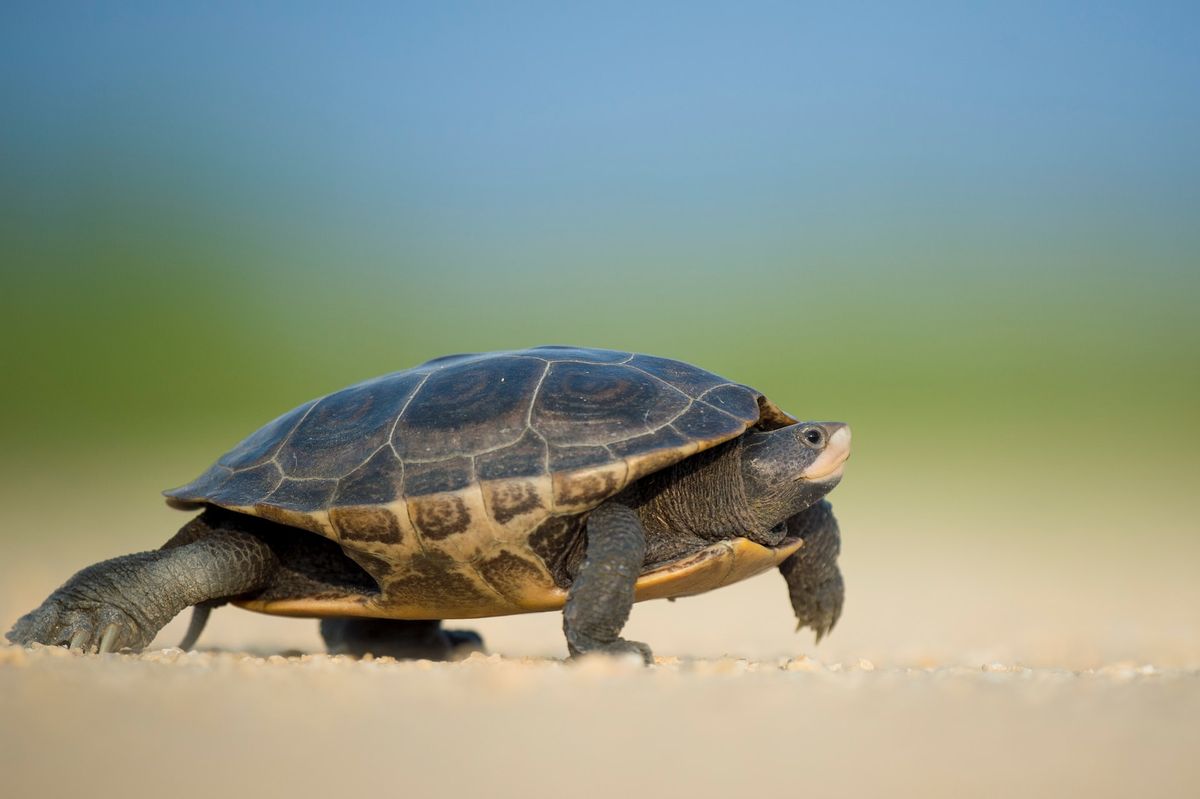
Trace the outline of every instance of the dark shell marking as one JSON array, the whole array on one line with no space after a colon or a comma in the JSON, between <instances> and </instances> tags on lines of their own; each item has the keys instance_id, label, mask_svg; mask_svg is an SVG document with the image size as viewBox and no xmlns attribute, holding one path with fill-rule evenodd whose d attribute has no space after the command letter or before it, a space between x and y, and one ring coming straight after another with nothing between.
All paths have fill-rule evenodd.
<instances>
[{"instance_id":1,"label":"dark shell marking","mask_svg":"<svg viewBox=\"0 0 1200 799\"><path fill-rule=\"evenodd\" d=\"M182 507L212 504L278 521L338 540L351 557L358 555L384 589L384 605L443 612L479 605L471 615L530 609L561 578L564 550L577 536L579 517L639 478L743 433L749 426L778 427L794 421L756 391L684 363L645 355L568 347L540 347L527 350L451 356L361 383L297 407L248 437L192 483L165 493L170 503Z\"/></svg>"},{"instance_id":2,"label":"dark shell marking","mask_svg":"<svg viewBox=\"0 0 1200 799\"><path fill-rule=\"evenodd\" d=\"M446 497L437 496L431 497L415 497L409 500L408 505L410 516L423 539L430 542L444 539L452 535L466 532L471 526L471 515L462 497L451 495Z\"/></svg>"},{"instance_id":3,"label":"dark shell marking","mask_svg":"<svg viewBox=\"0 0 1200 799\"><path fill-rule=\"evenodd\" d=\"M516 517L543 509L544 507L537 485L531 481L513 480L489 485L490 499L489 505L492 518L503 526Z\"/></svg>"},{"instance_id":4,"label":"dark shell marking","mask_svg":"<svg viewBox=\"0 0 1200 799\"><path fill-rule=\"evenodd\" d=\"M373 506L340 506L330 509L330 521L337 531L341 540L347 542L379 543L389 545L400 545L403 535L398 519L389 509Z\"/></svg>"}]
</instances>

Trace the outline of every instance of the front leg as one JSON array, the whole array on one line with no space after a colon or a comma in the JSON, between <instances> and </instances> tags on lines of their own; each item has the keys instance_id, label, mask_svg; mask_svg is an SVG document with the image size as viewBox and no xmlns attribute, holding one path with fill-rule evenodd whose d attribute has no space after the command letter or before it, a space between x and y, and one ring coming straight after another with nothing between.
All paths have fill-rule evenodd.
<instances>
[{"instance_id":1,"label":"front leg","mask_svg":"<svg viewBox=\"0 0 1200 799\"><path fill-rule=\"evenodd\" d=\"M844 583L837 561L840 550L840 532L829 501L822 501L787 520L788 536L800 536L804 542L803 546L779 566L788 586L791 603L798 619L798 629L807 626L815 631L817 643L830 632L841 615L844 598Z\"/></svg>"},{"instance_id":2,"label":"front leg","mask_svg":"<svg viewBox=\"0 0 1200 799\"><path fill-rule=\"evenodd\" d=\"M231 597L263 587L276 567L276 558L265 542L248 533L232 530L219 530L200 539L180 546L123 556L96 564L77 573L38 607L18 620L6 637L15 644L63 645L89 652L109 652L125 648L140 649L148 645L160 629L186 607L211 600Z\"/></svg>"},{"instance_id":3,"label":"front leg","mask_svg":"<svg viewBox=\"0 0 1200 799\"><path fill-rule=\"evenodd\" d=\"M646 547L645 532L634 510L610 500L597 508L588 517L586 531L586 553L582 564L570 587L564 613L564 630L571 656L579 656L590 652L637 653L648 664L653 662L648 645L619 638L620 633L629 616L634 599L634 587L643 566Z\"/></svg>"}]
</instances>

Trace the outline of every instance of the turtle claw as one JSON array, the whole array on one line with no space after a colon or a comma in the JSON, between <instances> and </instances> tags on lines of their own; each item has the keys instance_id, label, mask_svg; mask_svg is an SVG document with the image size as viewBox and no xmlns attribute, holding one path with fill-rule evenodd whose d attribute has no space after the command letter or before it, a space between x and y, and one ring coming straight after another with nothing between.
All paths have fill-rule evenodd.
<instances>
[{"instance_id":1,"label":"turtle claw","mask_svg":"<svg viewBox=\"0 0 1200 799\"><path fill-rule=\"evenodd\" d=\"M115 644L119 634L119 628L115 623L111 623L105 627L101 637L97 653L104 654L116 651Z\"/></svg>"},{"instance_id":2,"label":"turtle claw","mask_svg":"<svg viewBox=\"0 0 1200 799\"><path fill-rule=\"evenodd\" d=\"M799 619L794 632L798 633L806 627L810 628L815 634L814 646L818 644L831 632L836 623L841 611L828 611L819 613L810 617L803 617Z\"/></svg>"},{"instance_id":3,"label":"turtle claw","mask_svg":"<svg viewBox=\"0 0 1200 799\"><path fill-rule=\"evenodd\" d=\"M818 644L832 631L841 615L841 607L840 594L837 594L835 599L830 599L827 595L817 594L804 597L800 602L795 602L798 619L796 630L798 632L808 626L815 634L814 644Z\"/></svg>"}]
</instances>

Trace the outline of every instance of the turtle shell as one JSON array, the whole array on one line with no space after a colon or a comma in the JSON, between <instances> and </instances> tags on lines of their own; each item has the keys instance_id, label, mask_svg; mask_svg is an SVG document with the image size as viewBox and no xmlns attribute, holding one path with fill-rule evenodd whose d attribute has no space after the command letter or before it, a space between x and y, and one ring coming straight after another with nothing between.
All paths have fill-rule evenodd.
<instances>
[{"instance_id":1,"label":"turtle shell","mask_svg":"<svg viewBox=\"0 0 1200 799\"><path fill-rule=\"evenodd\" d=\"M369 380L299 406L253 433L190 484L164 492L171 506L189 508L209 504L301 528L333 539L381 584L381 596L345 607L301 599L256 609L296 615L356 614L403 618L461 618L561 607L565 594L551 572L586 513L639 478L743 434L749 427L772 429L796 422L756 390L679 361L625 352L555 346L438 358L417 367ZM709 577L696 582L696 566L679 565L681 594L712 587L713 574L737 572L737 544L702 556ZM639 582L639 598L673 595L661 567ZM749 559L776 562L786 555L770 550Z\"/></svg>"}]
</instances>

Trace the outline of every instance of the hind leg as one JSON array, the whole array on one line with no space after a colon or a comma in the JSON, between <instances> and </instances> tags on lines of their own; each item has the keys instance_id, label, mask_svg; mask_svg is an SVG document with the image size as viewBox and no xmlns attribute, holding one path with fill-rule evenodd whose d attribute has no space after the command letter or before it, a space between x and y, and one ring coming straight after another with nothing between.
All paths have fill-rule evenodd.
<instances>
[{"instance_id":1,"label":"hind leg","mask_svg":"<svg viewBox=\"0 0 1200 799\"><path fill-rule=\"evenodd\" d=\"M259 539L241 531L220 529L190 543L168 544L168 548L115 558L81 570L45 600L42 605L19 619L6 637L15 644L63 645L89 652L145 648L161 628L186 606L234 596L259 588L268 581L277 563L272 551Z\"/></svg>"},{"instance_id":2,"label":"hind leg","mask_svg":"<svg viewBox=\"0 0 1200 799\"><path fill-rule=\"evenodd\" d=\"M461 630L442 630L440 620L417 621L362 618L327 618L321 620L320 631L330 654L346 654L360 657L367 654L405 659L449 660L461 658L472 652L484 650L482 638L476 632Z\"/></svg>"}]
</instances>

